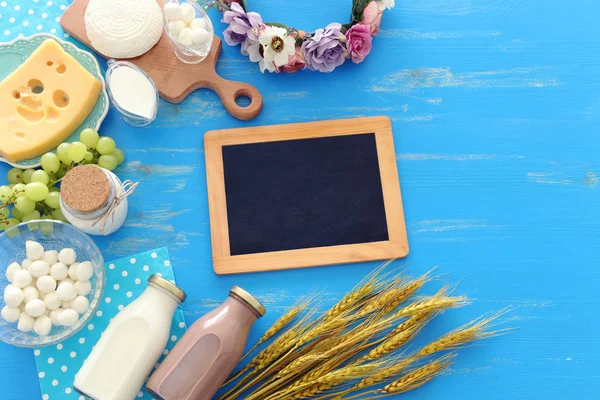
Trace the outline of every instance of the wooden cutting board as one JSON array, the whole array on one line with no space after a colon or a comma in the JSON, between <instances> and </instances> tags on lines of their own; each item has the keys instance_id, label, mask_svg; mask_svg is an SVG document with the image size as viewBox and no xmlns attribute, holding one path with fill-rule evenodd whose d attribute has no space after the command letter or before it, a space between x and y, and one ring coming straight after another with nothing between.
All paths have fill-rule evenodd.
<instances>
[{"instance_id":1,"label":"wooden cutting board","mask_svg":"<svg viewBox=\"0 0 600 400\"><path fill-rule=\"evenodd\" d=\"M172 44L164 29L162 36L157 44L146 53L138 57L126 60L142 68L153 80L162 98L173 103L180 103L192 92L199 88L207 88L217 92L226 110L233 116L242 120L249 120L254 118L260 113L263 103L262 96L255 87L246 83L227 80L220 77L216 71L216 64L221 51L222 42L215 35L210 53L204 61L194 65L186 64L177 59L174 53ZM105 58L109 58L94 49L86 33L84 16L89 0L74 0L62 15L60 22L64 30ZM252 102L246 107L241 107L236 103L236 99L243 96L248 97ZM157 0L162 10L163 0Z\"/></svg>"}]
</instances>

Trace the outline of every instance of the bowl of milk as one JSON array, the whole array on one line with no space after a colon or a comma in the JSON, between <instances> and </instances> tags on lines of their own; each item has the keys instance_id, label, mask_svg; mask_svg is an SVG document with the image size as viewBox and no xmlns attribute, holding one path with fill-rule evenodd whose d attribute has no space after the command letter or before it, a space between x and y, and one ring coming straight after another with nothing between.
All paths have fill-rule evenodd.
<instances>
[{"instance_id":1,"label":"bowl of milk","mask_svg":"<svg viewBox=\"0 0 600 400\"><path fill-rule=\"evenodd\" d=\"M122 61L109 60L106 75L107 92L111 101L128 124L138 127L145 126L151 123L156 117L158 109L158 105L159 95L156 86L151 78L140 68L130 62Z\"/></svg>"}]
</instances>

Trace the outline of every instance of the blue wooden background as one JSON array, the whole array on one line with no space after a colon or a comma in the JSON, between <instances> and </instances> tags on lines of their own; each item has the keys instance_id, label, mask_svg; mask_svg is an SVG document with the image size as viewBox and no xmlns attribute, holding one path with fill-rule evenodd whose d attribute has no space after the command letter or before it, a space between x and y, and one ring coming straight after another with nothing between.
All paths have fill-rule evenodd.
<instances>
[{"instance_id":1,"label":"blue wooden background","mask_svg":"<svg viewBox=\"0 0 600 400\"><path fill-rule=\"evenodd\" d=\"M348 64L329 75L306 72L293 75L264 75L235 48L224 47L217 69L225 78L250 82L263 93L265 104L262 114L252 122L239 122L227 114L215 94L202 89L177 106L161 101L158 119L147 128L131 129L112 108L100 131L115 138L128 159L116 172L123 178L142 181L132 200L126 226L113 236L96 240L107 260L163 245L169 246L177 279L190 297L183 307L189 324L223 300L230 285L239 284L265 301L269 314L255 325L250 341L256 340L287 306L316 286L327 290L325 303L331 304L375 267L375 263L219 277L212 272L203 147L203 133L210 129L386 114L392 119L411 253L404 262L417 275L437 265L447 281L460 283L457 291L475 298L471 306L449 312L435 321L423 336L431 338L484 313L510 305L516 307L505 325L519 328L514 333L463 350L452 373L402 397L409 399L597 399L600 324L595 320L599 305L600 212L599 155L600 2L594 0L397 0L397 7L386 14L372 54L359 66ZM309 30L348 18L351 0L313 1L247 0L268 21L277 20ZM63 33L55 19L68 0L4 0L0 5L0 41L55 28L60 37ZM10 400L40 398L32 351L0 344L0 398ZM33 21L26 26L7 19L14 5L21 5L20 15ZM215 12L210 13L219 36L224 28ZM9 168L0 166L2 177Z\"/></svg>"}]
</instances>

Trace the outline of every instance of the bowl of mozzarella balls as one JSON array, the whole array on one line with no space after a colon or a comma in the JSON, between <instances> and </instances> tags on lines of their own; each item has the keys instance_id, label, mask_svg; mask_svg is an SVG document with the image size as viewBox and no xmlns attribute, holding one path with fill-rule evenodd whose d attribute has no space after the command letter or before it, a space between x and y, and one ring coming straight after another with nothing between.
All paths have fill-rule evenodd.
<instances>
[{"instance_id":1,"label":"bowl of mozzarella balls","mask_svg":"<svg viewBox=\"0 0 600 400\"><path fill-rule=\"evenodd\" d=\"M71 336L81 329L93 315L99 305L103 292L105 280L104 262L99 250L91 239L84 233L69 225L58 221L40 220L26 222L9 229L0 234L0 266L4 268L0 278L0 290L3 294L0 303L1 314L0 323L0 340L21 347L39 347L54 344Z\"/></svg>"},{"instance_id":2,"label":"bowl of mozzarella balls","mask_svg":"<svg viewBox=\"0 0 600 400\"><path fill-rule=\"evenodd\" d=\"M166 33L173 44L176 57L181 61L190 64L195 64L199 63L205 59L209 53L213 42L214 30L212 23L206 12L200 5L193 1L183 0L169 0L165 2L163 10L163 19Z\"/></svg>"}]
</instances>

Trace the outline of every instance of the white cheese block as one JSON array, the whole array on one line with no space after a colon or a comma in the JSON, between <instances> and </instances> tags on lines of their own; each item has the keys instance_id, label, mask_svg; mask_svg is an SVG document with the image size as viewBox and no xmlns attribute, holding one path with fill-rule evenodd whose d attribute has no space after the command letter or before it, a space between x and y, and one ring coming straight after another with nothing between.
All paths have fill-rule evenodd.
<instances>
[{"instance_id":1,"label":"white cheese block","mask_svg":"<svg viewBox=\"0 0 600 400\"><path fill-rule=\"evenodd\" d=\"M93 47L105 56L116 58L131 58L139 56L145 53L153 47L161 37L163 26L161 9L155 0L128 0L124 2L120 0L90 0L85 12L84 18L87 34ZM127 7L123 7L126 2Z\"/></svg>"}]
</instances>

